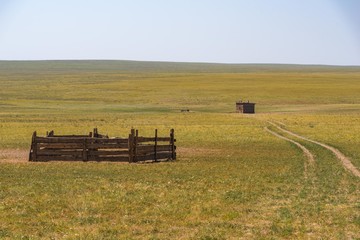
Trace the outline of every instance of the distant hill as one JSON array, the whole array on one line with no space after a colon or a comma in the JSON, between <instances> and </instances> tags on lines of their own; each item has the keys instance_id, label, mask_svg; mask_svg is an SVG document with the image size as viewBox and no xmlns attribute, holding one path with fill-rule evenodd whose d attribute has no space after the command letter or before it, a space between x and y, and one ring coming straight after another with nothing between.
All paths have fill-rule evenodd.
<instances>
[{"instance_id":1,"label":"distant hill","mask_svg":"<svg viewBox=\"0 0 360 240\"><path fill-rule=\"evenodd\" d=\"M279 64L229 64L207 63L188 63L166 62L123 61L121 60L51 60L49 61L0 61L0 73L27 73L42 72L46 73L81 72L127 72L131 73L135 72L154 73L230 73L279 72L360 72L360 66L338 66L316 65L301 65Z\"/></svg>"}]
</instances>

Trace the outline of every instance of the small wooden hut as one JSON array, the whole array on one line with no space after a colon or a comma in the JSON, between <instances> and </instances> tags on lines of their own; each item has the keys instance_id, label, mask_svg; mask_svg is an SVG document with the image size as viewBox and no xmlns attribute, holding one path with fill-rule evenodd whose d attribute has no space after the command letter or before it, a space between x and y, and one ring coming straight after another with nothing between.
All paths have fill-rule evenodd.
<instances>
[{"instance_id":1,"label":"small wooden hut","mask_svg":"<svg viewBox=\"0 0 360 240\"><path fill-rule=\"evenodd\" d=\"M250 103L249 101L247 102L240 101L236 102L236 112L246 114L254 114L255 112L255 103Z\"/></svg>"}]
</instances>

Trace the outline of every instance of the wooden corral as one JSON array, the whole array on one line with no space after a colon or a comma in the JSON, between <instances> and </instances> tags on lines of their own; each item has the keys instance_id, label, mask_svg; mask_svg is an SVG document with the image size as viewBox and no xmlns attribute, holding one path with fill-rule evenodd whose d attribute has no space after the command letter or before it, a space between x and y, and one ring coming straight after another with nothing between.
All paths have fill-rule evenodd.
<instances>
[{"instance_id":1,"label":"wooden corral","mask_svg":"<svg viewBox=\"0 0 360 240\"><path fill-rule=\"evenodd\" d=\"M249 101L247 102L238 101L237 103L236 101L236 112L246 114L254 114L255 112L255 103L250 103Z\"/></svg>"},{"instance_id":2,"label":"wooden corral","mask_svg":"<svg viewBox=\"0 0 360 240\"><path fill-rule=\"evenodd\" d=\"M158 132L156 129L153 137L143 137L138 135L138 130L132 129L128 138L110 138L107 136L99 134L95 128L94 132L87 135L55 135L53 130L44 137L37 136L36 132L33 133L30 153L29 156L29 161L35 162L58 161L100 161L123 162L144 162L149 161L156 162L161 161L176 160L176 148L175 144L176 140L174 136L174 130L172 129L169 137L158 137Z\"/></svg>"}]
</instances>

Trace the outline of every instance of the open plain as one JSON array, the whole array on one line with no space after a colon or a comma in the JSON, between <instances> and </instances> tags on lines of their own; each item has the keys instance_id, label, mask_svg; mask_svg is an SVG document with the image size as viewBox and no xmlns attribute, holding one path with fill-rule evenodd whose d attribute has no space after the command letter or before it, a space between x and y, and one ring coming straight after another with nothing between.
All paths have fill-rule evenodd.
<instances>
[{"instance_id":1,"label":"open plain","mask_svg":"<svg viewBox=\"0 0 360 240\"><path fill-rule=\"evenodd\" d=\"M360 147L360 67L301 66L297 65L241 65L168 63L113 61L64 61L8 62L1 61L0 69L0 239L60 239L298 239L360 239L360 233ZM33 130L42 135L51 130L65 134L86 134L95 127L109 136L127 136L130 128L138 128L143 135L151 135L156 127L163 136L171 128L175 128L178 158L175 162L147 164L62 162L28 163L28 154ZM235 114L235 101L241 99L257 102L255 115ZM191 112L180 112L188 108Z\"/></svg>"}]
</instances>

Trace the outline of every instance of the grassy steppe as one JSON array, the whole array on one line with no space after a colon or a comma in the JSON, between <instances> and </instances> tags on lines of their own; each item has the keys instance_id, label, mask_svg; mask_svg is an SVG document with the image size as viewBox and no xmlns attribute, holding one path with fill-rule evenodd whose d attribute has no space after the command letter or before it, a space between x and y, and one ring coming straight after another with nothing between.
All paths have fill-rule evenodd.
<instances>
[{"instance_id":1,"label":"grassy steppe","mask_svg":"<svg viewBox=\"0 0 360 240\"><path fill-rule=\"evenodd\" d=\"M178 141L178 161L172 163L154 164L72 163L38 163L14 162L0 158L0 238L111 239L237 239L322 238L353 239L360 238L360 180L348 173L331 153L313 144L299 141L315 154L315 166L309 166L306 159L297 147L264 131L268 120L281 122L290 130L336 147L350 157L355 165L360 168L359 132L360 98L360 68L352 67L257 65L234 65L84 61L80 62L0 62L0 149L22 151L29 148L30 137L34 130L43 133L52 129L60 133L86 133L94 127L113 136L126 136L132 126L139 129L142 135L152 134L156 127L163 136L173 127ZM240 98L257 102L258 114L251 116L233 114L234 102ZM179 113L182 108L189 108L192 113Z\"/></svg>"}]
</instances>

